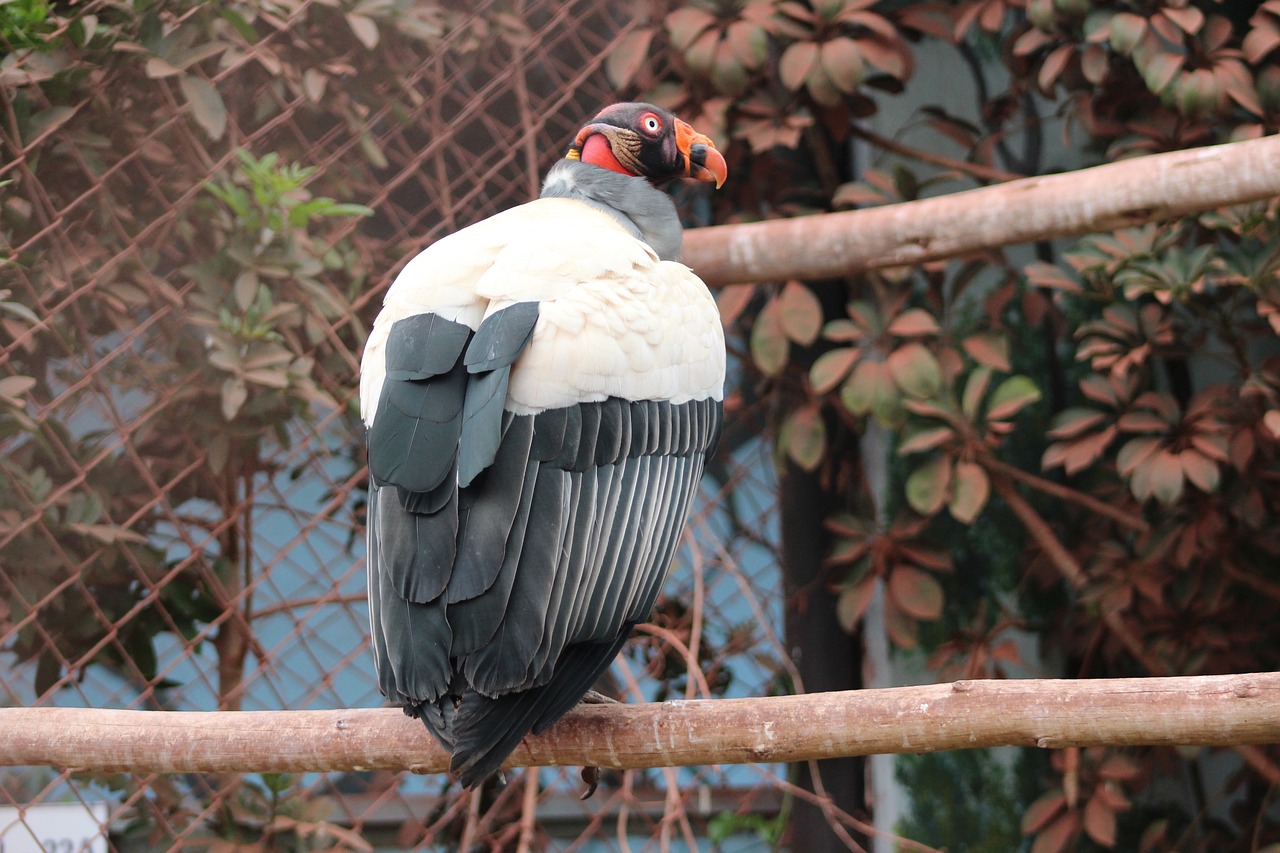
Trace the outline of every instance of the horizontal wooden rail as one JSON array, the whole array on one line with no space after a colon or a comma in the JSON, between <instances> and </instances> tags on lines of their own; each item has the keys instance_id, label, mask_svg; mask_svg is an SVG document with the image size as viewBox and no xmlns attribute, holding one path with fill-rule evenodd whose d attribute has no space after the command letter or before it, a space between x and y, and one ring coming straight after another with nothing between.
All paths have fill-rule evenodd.
<instances>
[{"instance_id":1,"label":"horizontal wooden rail","mask_svg":"<svg viewBox=\"0 0 1280 853\"><path fill-rule=\"evenodd\" d=\"M579 706L544 736L529 736L512 757L512 766L555 765L625 768L763 762L784 762L878 753L914 753L989 746L1207 745L1220 747L1280 742L1280 672L1222 676L1081 680L971 680L945 684L767 698L677 701L656 704ZM0 766L46 765L98 772L284 772L406 769L429 774L445 770L448 757L419 724L394 709L237 712L164 712L59 708L0 708Z\"/></svg>"},{"instance_id":2,"label":"horizontal wooden rail","mask_svg":"<svg viewBox=\"0 0 1280 853\"><path fill-rule=\"evenodd\" d=\"M1071 172L1027 178L928 199L851 211L695 229L686 232L683 259L711 287L739 283L837 277L871 269L916 264L998 247L1119 228L1280 196L1280 137L1270 137L1140 157Z\"/></svg>"}]
</instances>

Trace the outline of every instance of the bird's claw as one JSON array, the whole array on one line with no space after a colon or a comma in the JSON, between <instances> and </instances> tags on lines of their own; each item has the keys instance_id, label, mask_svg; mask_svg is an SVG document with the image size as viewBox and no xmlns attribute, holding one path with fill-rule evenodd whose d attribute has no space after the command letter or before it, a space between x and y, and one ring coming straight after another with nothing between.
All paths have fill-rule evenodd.
<instances>
[{"instance_id":1,"label":"bird's claw","mask_svg":"<svg viewBox=\"0 0 1280 853\"><path fill-rule=\"evenodd\" d=\"M583 781L587 786L586 790L581 794L579 799L584 801L592 797L599 785L601 773L599 767L591 766L581 768L581 777Z\"/></svg>"}]
</instances>

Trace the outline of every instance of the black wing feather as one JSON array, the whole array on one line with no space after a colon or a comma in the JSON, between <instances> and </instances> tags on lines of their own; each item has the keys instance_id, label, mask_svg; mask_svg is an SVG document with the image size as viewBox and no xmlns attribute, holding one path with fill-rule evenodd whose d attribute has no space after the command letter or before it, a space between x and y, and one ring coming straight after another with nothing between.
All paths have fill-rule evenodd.
<instances>
[{"instance_id":1,"label":"black wing feather","mask_svg":"<svg viewBox=\"0 0 1280 853\"><path fill-rule=\"evenodd\" d=\"M429 314L397 322L387 339L387 377L369 436L372 480L369 510L370 607L380 687L453 749L453 766L465 784L474 784L493 772L529 730L541 731L570 709L608 666L637 621L647 618L676 549L703 464L720 430L720 403L709 400L687 403L605 399L526 416L504 411L510 369L532 337L538 314L537 303L519 303L490 315L477 331Z\"/></svg>"}]
</instances>

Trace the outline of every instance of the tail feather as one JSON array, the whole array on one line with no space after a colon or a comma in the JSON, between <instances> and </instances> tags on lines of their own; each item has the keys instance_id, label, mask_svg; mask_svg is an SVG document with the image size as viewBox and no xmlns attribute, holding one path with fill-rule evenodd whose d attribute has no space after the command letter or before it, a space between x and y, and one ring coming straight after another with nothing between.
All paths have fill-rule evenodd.
<instances>
[{"instance_id":1,"label":"tail feather","mask_svg":"<svg viewBox=\"0 0 1280 853\"><path fill-rule=\"evenodd\" d=\"M453 741L451 768L465 787L474 787L496 772L529 732L541 733L576 705L609 666L629 635L632 626L628 625L619 637L611 643L594 643L569 646L558 663L555 677L543 687L492 698L471 691L466 694L452 719L451 734Z\"/></svg>"},{"instance_id":2,"label":"tail feather","mask_svg":"<svg viewBox=\"0 0 1280 853\"><path fill-rule=\"evenodd\" d=\"M454 719L457 711L452 698L447 695L434 702L406 702L403 708L405 714L410 717L421 720L427 729L446 750L452 753L455 747L454 730Z\"/></svg>"}]
</instances>

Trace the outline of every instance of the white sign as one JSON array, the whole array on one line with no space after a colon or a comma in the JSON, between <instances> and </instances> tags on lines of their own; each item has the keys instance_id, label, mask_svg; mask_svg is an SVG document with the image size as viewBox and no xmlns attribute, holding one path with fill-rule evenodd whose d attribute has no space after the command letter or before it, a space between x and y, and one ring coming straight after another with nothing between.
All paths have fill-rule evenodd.
<instances>
[{"instance_id":1,"label":"white sign","mask_svg":"<svg viewBox=\"0 0 1280 853\"><path fill-rule=\"evenodd\" d=\"M108 807L107 803L57 803L28 805L21 810L11 806L0 806L0 853L108 853L107 834Z\"/></svg>"}]
</instances>

